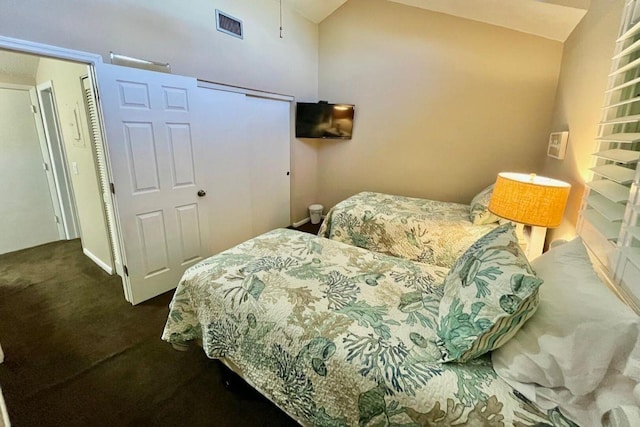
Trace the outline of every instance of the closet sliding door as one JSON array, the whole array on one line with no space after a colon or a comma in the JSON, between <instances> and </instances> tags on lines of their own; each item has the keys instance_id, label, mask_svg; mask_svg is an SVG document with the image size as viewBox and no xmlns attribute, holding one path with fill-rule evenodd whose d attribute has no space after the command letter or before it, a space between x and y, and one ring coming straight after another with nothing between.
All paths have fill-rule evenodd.
<instances>
[{"instance_id":1,"label":"closet sliding door","mask_svg":"<svg viewBox=\"0 0 640 427\"><path fill-rule=\"evenodd\" d=\"M206 159L207 169L206 177L208 190L206 201L209 213L210 247L213 253L217 253L252 237L251 175L248 167L249 145L244 135L245 131L241 124L243 120L244 94L222 91L199 87L199 100L202 104L200 121L205 127L203 145L203 155Z\"/></svg>"},{"instance_id":2,"label":"closet sliding door","mask_svg":"<svg viewBox=\"0 0 640 427\"><path fill-rule=\"evenodd\" d=\"M209 222L211 250L215 253L227 249L250 238L276 228L289 226L290 219L290 101L254 96L239 92L200 87L201 121L206 125L204 146L208 167L207 176L209 192L207 198L210 213Z\"/></svg>"},{"instance_id":3,"label":"closet sliding door","mask_svg":"<svg viewBox=\"0 0 640 427\"><path fill-rule=\"evenodd\" d=\"M287 227L290 223L290 106L289 102L245 95L246 127L246 137L250 151L249 164L251 180L253 234L257 235L279 227Z\"/></svg>"}]
</instances>

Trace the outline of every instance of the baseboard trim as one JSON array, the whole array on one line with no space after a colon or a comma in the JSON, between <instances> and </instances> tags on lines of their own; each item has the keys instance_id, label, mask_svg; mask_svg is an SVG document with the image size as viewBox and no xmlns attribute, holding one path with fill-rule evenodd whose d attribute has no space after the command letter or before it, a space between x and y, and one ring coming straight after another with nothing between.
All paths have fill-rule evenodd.
<instances>
[{"instance_id":1,"label":"baseboard trim","mask_svg":"<svg viewBox=\"0 0 640 427\"><path fill-rule=\"evenodd\" d=\"M308 217L300 221L292 223L293 227L297 228L309 222L310 222L310 217Z\"/></svg>"},{"instance_id":2,"label":"baseboard trim","mask_svg":"<svg viewBox=\"0 0 640 427\"><path fill-rule=\"evenodd\" d=\"M83 253L101 268L109 274L112 275L113 273L113 269L92 253L86 248L83 248Z\"/></svg>"}]
</instances>

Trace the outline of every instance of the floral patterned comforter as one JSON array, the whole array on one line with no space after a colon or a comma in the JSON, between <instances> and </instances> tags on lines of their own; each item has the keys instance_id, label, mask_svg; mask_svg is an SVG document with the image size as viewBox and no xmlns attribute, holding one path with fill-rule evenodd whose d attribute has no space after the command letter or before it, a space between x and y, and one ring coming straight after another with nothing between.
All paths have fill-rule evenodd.
<instances>
[{"instance_id":1,"label":"floral patterned comforter","mask_svg":"<svg viewBox=\"0 0 640 427\"><path fill-rule=\"evenodd\" d=\"M327 214L319 232L320 236L370 250L421 262L447 267L451 267L455 261L472 243L499 224L473 225L470 219L469 205L370 192L361 192L335 205Z\"/></svg>"},{"instance_id":2,"label":"floral patterned comforter","mask_svg":"<svg viewBox=\"0 0 640 427\"><path fill-rule=\"evenodd\" d=\"M448 270L368 251L296 231L281 229L264 234L208 259L188 269L177 287L162 339L176 344L199 339L210 358L226 358L239 368L250 383L300 423L317 426L433 426L479 425L486 426L530 426L562 419L557 412L544 413L522 398L496 376L488 356L463 364L441 364L441 355L435 344L439 302L443 292L441 283Z\"/></svg>"}]
</instances>

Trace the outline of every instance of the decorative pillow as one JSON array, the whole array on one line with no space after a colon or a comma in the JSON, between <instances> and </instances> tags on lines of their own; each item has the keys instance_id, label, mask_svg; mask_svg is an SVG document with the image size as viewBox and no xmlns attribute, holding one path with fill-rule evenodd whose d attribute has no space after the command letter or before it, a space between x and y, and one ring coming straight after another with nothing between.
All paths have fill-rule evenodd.
<instances>
[{"instance_id":1,"label":"decorative pillow","mask_svg":"<svg viewBox=\"0 0 640 427\"><path fill-rule=\"evenodd\" d=\"M496 228L479 239L458 259L446 277L444 283L444 294L439 307L439 320L437 328L438 344L443 354L443 361L453 361L464 362L499 347L510 339L517 331L534 313L538 304L538 289L543 282L534 273L518 243L513 224L509 223Z\"/></svg>"},{"instance_id":2,"label":"decorative pillow","mask_svg":"<svg viewBox=\"0 0 640 427\"><path fill-rule=\"evenodd\" d=\"M488 210L489 203L493 192L494 184L492 184L484 189L473 198L470 205L470 220L475 225L483 225L498 222L500 218Z\"/></svg>"}]
</instances>

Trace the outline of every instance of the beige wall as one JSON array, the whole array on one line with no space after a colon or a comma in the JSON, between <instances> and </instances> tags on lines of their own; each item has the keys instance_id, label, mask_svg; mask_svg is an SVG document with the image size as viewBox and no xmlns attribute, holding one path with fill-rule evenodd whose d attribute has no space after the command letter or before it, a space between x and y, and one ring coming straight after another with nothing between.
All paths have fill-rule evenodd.
<instances>
[{"instance_id":1,"label":"beige wall","mask_svg":"<svg viewBox=\"0 0 640 427\"><path fill-rule=\"evenodd\" d=\"M22 0L3 3L0 15L0 35L54 45L99 54L108 62L109 52L170 63L174 73L216 82L287 94L304 100L317 99L318 47L318 26L287 9L283 11L283 39L279 37L279 2L275 0L190 0L187 7L182 0L149 1L145 0L87 0L83 1L63 0L53 2L42 0ZM314 144L292 139L292 220L298 220L307 216L306 205L314 200L317 159ZM245 36L242 40L217 32L215 25L215 8L243 20Z\"/></svg>"},{"instance_id":2,"label":"beige wall","mask_svg":"<svg viewBox=\"0 0 640 427\"><path fill-rule=\"evenodd\" d=\"M81 234L81 238L83 249L89 252L96 258L102 261L104 265L113 267L111 257L111 250L96 169L95 159L93 154L85 110L80 77L88 73L88 67L85 65L46 58L42 58L39 63L38 71L36 77L37 85L51 80L55 98L60 128L66 153L67 163L72 185ZM77 109L80 123L77 127L73 109ZM73 170L72 164L76 164L77 173ZM79 127L80 139L77 139L77 131Z\"/></svg>"},{"instance_id":3,"label":"beige wall","mask_svg":"<svg viewBox=\"0 0 640 427\"><path fill-rule=\"evenodd\" d=\"M0 34L100 54L107 60L109 51L171 63L174 72L213 81L294 95L301 101L325 100L358 104L353 141L311 141L292 138L292 222L307 217L306 205L316 201L328 206L360 190L374 190L465 202L502 170L537 171L575 184L566 223L558 232L573 231L585 171L588 167L618 24L623 0L593 0L591 9L565 45L564 57L562 44L513 31L381 0L350 0L318 27L293 12L284 10L284 39L278 37L278 3L274 0L221 0L214 2L194 0L187 9L179 0L152 2L140 0L100 0L47 2L42 0L25 0L4 5L0 20ZM242 41L215 31L215 7L243 20L246 38ZM558 161L544 156L549 131L569 129L571 133L566 161ZM554 108L558 73L561 79Z\"/></svg>"},{"instance_id":4,"label":"beige wall","mask_svg":"<svg viewBox=\"0 0 640 427\"><path fill-rule=\"evenodd\" d=\"M319 201L327 207L358 191L370 190L468 203L475 193L492 182L499 171L538 171L543 165L562 52L561 43L485 24L381 0L350 0L320 25L320 44L319 99L356 104L354 135L351 141L324 141L320 143L318 166Z\"/></svg>"},{"instance_id":5,"label":"beige wall","mask_svg":"<svg viewBox=\"0 0 640 427\"><path fill-rule=\"evenodd\" d=\"M597 125L601 118L601 107L604 101L604 94L621 18L624 0L592 0L590 10L565 43L562 65L552 123L551 131L569 131L569 139L565 160L559 160L546 157L542 174L569 182L573 185L565 216L565 220L561 226L550 233L548 241L558 238L569 238L574 236L585 180L589 179L589 169L592 165L591 153L595 150L595 139L597 132Z\"/></svg>"},{"instance_id":6,"label":"beige wall","mask_svg":"<svg viewBox=\"0 0 640 427\"><path fill-rule=\"evenodd\" d=\"M35 86L35 79L26 76L22 76L10 75L0 73L0 82L5 83L22 85Z\"/></svg>"}]
</instances>

